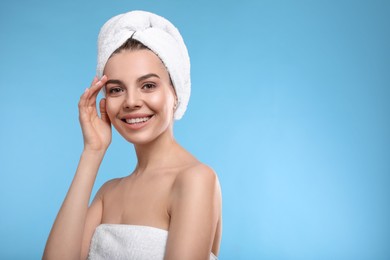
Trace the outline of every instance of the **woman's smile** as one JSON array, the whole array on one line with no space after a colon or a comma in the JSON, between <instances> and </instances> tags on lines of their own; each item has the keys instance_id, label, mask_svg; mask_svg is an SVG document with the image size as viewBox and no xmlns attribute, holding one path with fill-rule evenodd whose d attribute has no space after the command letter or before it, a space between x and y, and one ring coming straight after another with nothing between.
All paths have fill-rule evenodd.
<instances>
[{"instance_id":1,"label":"woman's smile","mask_svg":"<svg viewBox=\"0 0 390 260\"><path fill-rule=\"evenodd\" d=\"M128 128L135 130L141 129L142 128L148 124L154 116L155 115L137 114L133 114L131 115L127 115L121 118L121 121L125 123Z\"/></svg>"}]
</instances>

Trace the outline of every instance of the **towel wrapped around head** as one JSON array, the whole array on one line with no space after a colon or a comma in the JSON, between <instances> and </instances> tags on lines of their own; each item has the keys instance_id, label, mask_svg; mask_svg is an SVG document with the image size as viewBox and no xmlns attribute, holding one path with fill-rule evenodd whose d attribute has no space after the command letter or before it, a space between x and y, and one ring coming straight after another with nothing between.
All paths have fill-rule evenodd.
<instances>
[{"instance_id":1,"label":"towel wrapped around head","mask_svg":"<svg viewBox=\"0 0 390 260\"><path fill-rule=\"evenodd\" d=\"M174 25L164 18L153 13L142 11L133 11L115 16L106 22L101 29L98 38L98 49L97 76L101 78L105 66L111 54L130 38L137 40L154 52L161 60L167 69L170 76L177 95L178 101L175 112L174 117L177 120L182 117L186 110L190 95L191 86L190 77L190 61L187 49L181 36L178 30Z\"/></svg>"}]
</instances>

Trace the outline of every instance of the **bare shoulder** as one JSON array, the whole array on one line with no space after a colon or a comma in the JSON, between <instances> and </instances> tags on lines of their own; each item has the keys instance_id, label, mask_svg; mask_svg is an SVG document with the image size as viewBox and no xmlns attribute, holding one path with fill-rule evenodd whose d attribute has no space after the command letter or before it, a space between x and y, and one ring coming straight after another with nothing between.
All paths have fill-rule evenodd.
<instances>
[{"instance_id":1,"label":"bare shoulder","mask_svg":"<svg viewBox=\"0 0 390 260\"><path fill-rule=\"evenodd\" d=\"M213 205L218 207L221 203L221 190L217 174L211 167L199 162L188 167L177 173L172 188L173 201L177 202L173 204L179 205L176 203L179 202L186 203L200 206L206 204Z\"/></svg>"},{"instance_id":2,"label":"bare shoulder","mask_svg":"<svg viewBox=\"0 0 390 260\"><path fill-rule=\"evenodd\" d=\"M182 195L186 193L197 194L193 192L199 191L202 192L207 192L211 195L218 195L220 191L220 186L217 174L211 167L199 162L184 169L177 174L174 182L173 189L174 193L179 193Z\"/></svg>"},{"instance_id":3,"label":"bare shoulder","mask_svg":"<svg viewBox=\"0 0 390 260\"><path fill-rule=\"evenodd\" d=\"M105 194L110 191L113 190L122 179L123 178L116 178L109 180L102 185L98 191L96 197L102 198L104 195Z\"/></svg>"}]
</instances>

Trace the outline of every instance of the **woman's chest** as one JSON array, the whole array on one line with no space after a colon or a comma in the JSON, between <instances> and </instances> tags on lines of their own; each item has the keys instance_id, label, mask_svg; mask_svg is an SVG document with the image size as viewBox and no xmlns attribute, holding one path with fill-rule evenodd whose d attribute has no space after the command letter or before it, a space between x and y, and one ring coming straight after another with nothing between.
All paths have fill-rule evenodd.
<instances>
[{"instance_id":1,"label":"woman's chest","mask_svg":"<svg viewBox=\"0 0 390 260\"><path fill-rule=\"evenodd\" d=\"M131 225L143 225L155 227L167 230L169 227L170 217L169 213L170 209L172 180L168 178L156 178L149 180L142 180L132 179L123 181L104 194L103 201L103 210L102 223L126 224Z\"/></svg>"}]
</instances>

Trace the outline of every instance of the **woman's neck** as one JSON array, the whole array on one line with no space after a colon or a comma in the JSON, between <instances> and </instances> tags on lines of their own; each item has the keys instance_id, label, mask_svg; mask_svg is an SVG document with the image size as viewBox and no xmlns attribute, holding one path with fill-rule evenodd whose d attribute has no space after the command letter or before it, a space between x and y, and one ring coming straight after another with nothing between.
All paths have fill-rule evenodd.
<instances>
[{"instance_id":1,"label":"woman's neck","mask_svg":"<svg viewBox=\"0 0 390 260\"><path fill-rule=\"evenodd\" d=\"M173 137L173 134L166 132L151 142L144 144L136 144L134 145L138 161L135 171L135 173L139 174L144 172L148 170L165 167L169 167L172 163L173 155L178 148L180 147Z\"/></svg>"}]
</instances>

